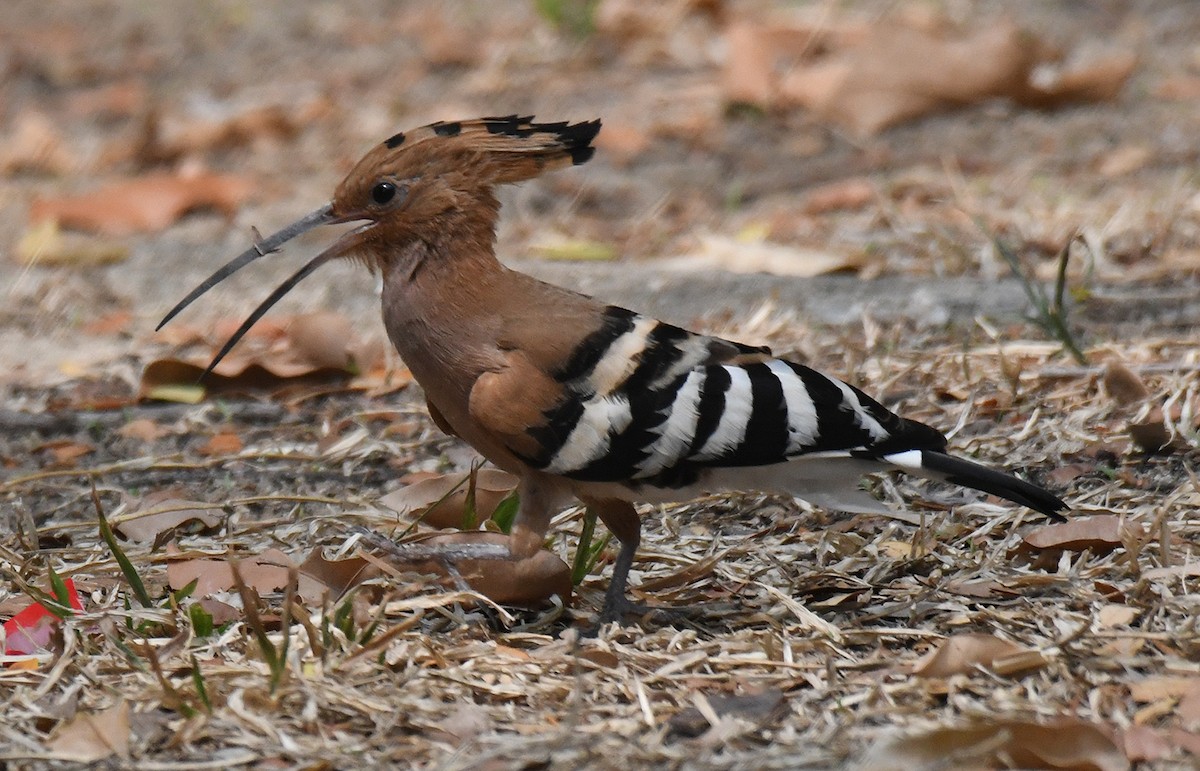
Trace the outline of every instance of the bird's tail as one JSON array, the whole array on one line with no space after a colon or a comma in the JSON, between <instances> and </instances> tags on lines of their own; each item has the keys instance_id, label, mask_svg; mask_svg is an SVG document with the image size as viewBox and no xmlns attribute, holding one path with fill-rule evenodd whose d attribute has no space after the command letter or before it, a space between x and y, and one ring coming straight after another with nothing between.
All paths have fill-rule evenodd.
<instances>
[{"instance_id":1,"label":"bird's tail","mask_svg":"<svg viewBox=\"0 0 1200 771\"><path fill-rule=\"evenodd\" d=\"M1064 520L1062 512L1069 508L1061 499L1041 487L1013 476L937 450L915 449L882 454L865 451L835 451L804 454L783 463L762 466L712 469L706 480L708 489L760 489L789 494L826 508L857 513L885 513L890 510L859 487L863 475L889 470L900 470L913 475L951 483L992 494L1035 510L1055 520Z\"/></svg>"},{"instance_id":2,"label":"bird's tail","mask_svg":"<svg viewBox=\"0 0 1200 771\"><path fill-rule=\"evenodd\" d=\"M1010 475L962 458L935 450L919 449L880 455L879 459L912 474L959 485L995 495L1018 504L1026 506L1056 520L1064 520L1062 512L1069 508L1065 502L1044 488Z\"/></svg>"}]
</instances>

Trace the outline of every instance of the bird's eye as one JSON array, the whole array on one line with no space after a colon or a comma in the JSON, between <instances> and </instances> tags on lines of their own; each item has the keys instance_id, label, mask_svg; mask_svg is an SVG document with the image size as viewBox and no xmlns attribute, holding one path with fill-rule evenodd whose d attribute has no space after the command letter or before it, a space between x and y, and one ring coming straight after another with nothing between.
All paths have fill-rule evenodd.
<instances>
[{"instance_id":1,"label":"bird's eye","mask_svg":"<svg viewBox=\"0 0 1200 771\"><path fill-rule=\"evenodd\" d=\"M389 203L395 196L397 192L397 187L393 182L378 182L371 190L371 197L374 202L379 205L383 205Z\"/></svg>"}]
</instances>

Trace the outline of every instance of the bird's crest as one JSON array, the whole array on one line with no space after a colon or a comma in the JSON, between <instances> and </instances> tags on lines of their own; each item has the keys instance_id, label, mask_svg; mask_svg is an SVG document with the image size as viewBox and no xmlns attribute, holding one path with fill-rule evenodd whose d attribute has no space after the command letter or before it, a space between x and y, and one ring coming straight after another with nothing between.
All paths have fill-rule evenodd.
<instances>
[{"instance_id":1,"label":"bird's crest","mask_svg":"<svg viewBox=\"0 0 1200 771\"><path fill-rule=\"evenodd\" d=\"M584 163L593 156L595 149L591 144L601 127L601 121L536 123L531 116L510 115L458 121L440 121L409 131L395 134L368 153L347 177L368 176L385 169L394 175L420 177L441 171L465 172L484 185L517 182L533 178L547 171Z\"/></svg>"}]
</instances>

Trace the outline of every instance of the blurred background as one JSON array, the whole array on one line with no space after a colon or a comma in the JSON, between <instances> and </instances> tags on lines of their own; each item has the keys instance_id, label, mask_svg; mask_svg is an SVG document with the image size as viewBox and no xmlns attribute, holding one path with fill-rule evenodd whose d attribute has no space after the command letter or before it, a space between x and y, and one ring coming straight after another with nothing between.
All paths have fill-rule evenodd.
<instances>
[{"instance_id":1,"label":"blurred background","mask_svg":"<svg viewBox=\"0 0 1200 771\"><path fill-rule=\"evenodd\" d=\"M855 321L860 311L921 286L977 295L985 305L995 284L1023 303L994 239L1007 243L1033 278L1052 279L1061 247L1078 231L1088 247L1070 266L1077 298L1103 295L1106 287L1147 287L1148 304L1200 266L1200 209L1195 170L1200 120L1200 18L1191 2L925 0L909 2L723 2L719 0L527 0L523 2L284 2L231 0L173 3L108 0L65 3L10 0L0 38L0 281L4 287L0 335L6 382L47 382L94 370L122 356L145 356L154 323L189 287L246 246L255 227L267 233L323 203L353 162L382 137L435 120L515 113L551 120L603 118L597 156L590 164L506 191L498 245L503 259L560 281L641 306L677 297L671 308L646 307L686 323L757 299L804 307L801 286L833 287L863 300L843 319L811 298L818 321ZM347 264L326 269L302 286L280 311L334 307L360 329L381 337L373 278ZM245 313L318 242L306 241L229 282L184 317L201 328ZM899 311L920 318L924 305L901 299Z\"/></svg>"}]
</instances>

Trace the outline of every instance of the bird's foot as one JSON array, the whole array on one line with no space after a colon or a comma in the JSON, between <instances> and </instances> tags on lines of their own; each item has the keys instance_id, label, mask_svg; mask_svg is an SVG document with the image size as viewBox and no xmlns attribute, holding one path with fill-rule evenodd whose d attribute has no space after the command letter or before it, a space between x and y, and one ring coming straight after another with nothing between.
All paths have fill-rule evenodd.
<instances>
[{"instance_id":1,"label":"bird's foot","mask_svg":"<svg viewBox=\"0 0 1200 771\"><path fill-rule=\"evenodd\" d=\"M609 624L615 622L622 626L627 623L640 622L655 626L665 626L696 619L704 613L703 609L686 607L681 608L653 606L635 602L622 595L618 597L607 597L594 625L587 628L583 633L585 637L592 637L597 635L600 629Z\"/></svg>"}]
</instances>

